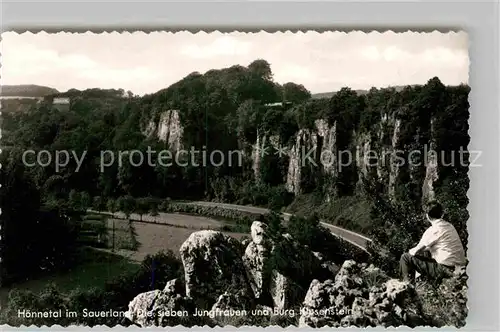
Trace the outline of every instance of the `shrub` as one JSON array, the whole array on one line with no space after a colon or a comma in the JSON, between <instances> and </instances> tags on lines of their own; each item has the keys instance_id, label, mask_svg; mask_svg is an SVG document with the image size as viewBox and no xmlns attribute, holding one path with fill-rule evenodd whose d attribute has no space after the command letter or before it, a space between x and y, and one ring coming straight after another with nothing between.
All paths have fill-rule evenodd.
<instances>
[{"instance_id":1,"label":"shrub","mask_svg":"<svg viewBox=\"0 0 500 332\"><path fill-rule=\"evenodd\" d=\"M121 317L85 318L81 315L84 307L91 311L104 311L108 310L123 311L127 310L129 303L137 294L155 289L162 289L167 282L175 278L183 278L182 264L172 251L167 251L147 256L142 262L139 271L124 274L107 283L104 288L76 289L66 294L61 293L54 285L50 284L38 295L28 290L14 290L10 293L7 305L0 314L0 323L14 326L35 324L36 326L57 324L63 326L74 324L83 324L91 326L105 324L112 326L120 324ZM47 318L28 319L18 316L18 311L23 309L35 311L62 310L70 310L78 312L78 317Z\"/></svg>"}]
</instances>

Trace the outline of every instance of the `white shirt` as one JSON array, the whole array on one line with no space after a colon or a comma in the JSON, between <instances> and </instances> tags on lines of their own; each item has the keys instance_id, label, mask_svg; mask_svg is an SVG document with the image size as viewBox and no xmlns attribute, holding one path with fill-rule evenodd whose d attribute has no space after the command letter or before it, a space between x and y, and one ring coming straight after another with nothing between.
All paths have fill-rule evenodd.
<instances>
[{"instance_id":1,"label":"white shirt","mask_svg":"<svg viewBox=\"0 0 500 332\"><path fill-rule=\"evenodd\" d=\"M465 252L458 234L454 226L448 222L441 219L439 219L432 222L432 224L424 233L418 245L419 246L425 246L430 252L433 259L440 264L451 266L465 265L466 261Z\"/></svg>"}]
</instances>

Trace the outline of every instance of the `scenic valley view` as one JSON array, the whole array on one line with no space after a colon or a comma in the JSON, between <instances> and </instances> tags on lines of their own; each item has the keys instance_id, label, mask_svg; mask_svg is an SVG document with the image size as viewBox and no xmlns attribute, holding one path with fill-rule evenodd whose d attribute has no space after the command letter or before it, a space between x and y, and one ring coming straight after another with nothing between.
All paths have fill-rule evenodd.
<instances>
[{"instance_id":1,"label":"scenic valley view","mask_svg":"<svg viewBox=\"0 0 500 332\"><path fill-rule=\"evenodd\" d=\"M161 326L277 326L317 327L464 326L467 315L467 238L469 169L479 156L468 150L469 128L468 42L466 33L367 33L354 31L321 33L166 33L3 33L2 38L1 134L0 325Z\"/></svg>"}]
</instances>

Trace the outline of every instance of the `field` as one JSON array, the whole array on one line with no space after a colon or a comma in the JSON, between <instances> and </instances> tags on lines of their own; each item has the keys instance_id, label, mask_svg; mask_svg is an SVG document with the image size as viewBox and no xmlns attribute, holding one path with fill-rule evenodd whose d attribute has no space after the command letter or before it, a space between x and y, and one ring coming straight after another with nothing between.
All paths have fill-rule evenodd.
<instances>
[{"instance_id":1,"label":"field","mask_svg":"<svg viewBox=\"0 0 500 332\"><path fill-rule=\"evenodd\" d=\"M137 249L137 245L133 223L127 220L123 220L119 219L110 218L106 220L107 232L107 236L106 240L107 248L113 248L116 250L124 249L122 250L132 250L132 251Z\"/></svg>"},{"instance_id":2,"label":"field","mask_svg":"<svg viewBox=\"0 0 500 332\"><path fill-rule=\"evenodd\" d=\"M103 287L106 281L111 280L123 273L138 268L138 264L149 254L154 254L162 250L171 250L178 255L181 244L194 232L203 229L219 229L224 226L224 222L197 216L163 213L157 217L143 216L143 220L148 221L147 223L114 218L107 218L101 215L89 214L84 219L82 227L85 231L84 242L96 248L84 247L79 253L80 263L68 271L63 271L54 274L41 276L36 279L24 281L0 290L0 307L7 302L9 290L14 289L28 289L39 293L48 283L53 283L64 292L79 288ZM250 234L223 232L238 239ZM114 253L113 249L113 228L114 230Z\"/></svg>"},{"instance_id":3,"label":"field","mask_svg":"<svg viewBox=\"0 0 500 332\"><path fill-rule=\"evenodd\" d=\"M217 230L224 226L224 222L204 217L170 213L162 213L154 217L145 215L141 218L146 222L131 221L120 219L108 219L108 240L112 237L112 224L113 220L115 221L115 252L134 261L139 262L149 254L154 254L162 250L171 250L177 254L182 243L194 232L205 229L212 229ZM228 232L223 233L239 239L250 234ZM132 219L138 216L132 215ZM107 246L108 250L113 246ZM130 250L130 248L135 248L135 250Z\"/></svg>"},{"instance_id":4,"label":"field","mask_svg":"<svg viewBox=\"0 0 500 332\"><path fill-rule=\"evenodd\" d=\"M161 250L171 250L178 254L180 246L189 236L192 233L197 230L180 227L167 226L159 224L150 224L135 222L132 223L136 234L136 239L138 242L138 250L129 257L134 260L141 260L148 254L153 254ZM199 217L187 216L181 216L186 220L186 224L196 222ZM238 239L239 239L250 234L223 232Z\"/></svg>"}]
</instances>

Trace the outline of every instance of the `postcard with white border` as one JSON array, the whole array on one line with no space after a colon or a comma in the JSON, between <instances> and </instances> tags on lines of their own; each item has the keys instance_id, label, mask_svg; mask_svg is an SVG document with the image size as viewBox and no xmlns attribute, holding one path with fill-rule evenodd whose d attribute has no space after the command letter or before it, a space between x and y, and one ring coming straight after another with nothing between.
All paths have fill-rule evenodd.
<instances>
[{"instance_id":1,"label":"postcard with white border","mask_svg":"<svg viewBox=\"0 0 500 332\"><path fill-rule=\"evenodd\" d=\"M311 31L298 32L208 32L19 33L2 33L1 152L0 324L12 326L194 326L319 327L464 326L467 315L467 236L469 171L478 156L469 149L469 70L468 37L465 32Z\"/></svg>"}]
</instances>

